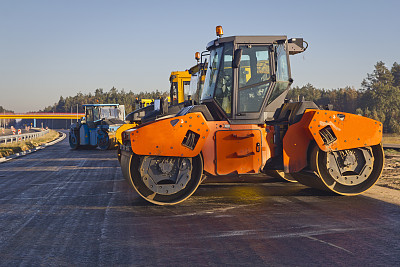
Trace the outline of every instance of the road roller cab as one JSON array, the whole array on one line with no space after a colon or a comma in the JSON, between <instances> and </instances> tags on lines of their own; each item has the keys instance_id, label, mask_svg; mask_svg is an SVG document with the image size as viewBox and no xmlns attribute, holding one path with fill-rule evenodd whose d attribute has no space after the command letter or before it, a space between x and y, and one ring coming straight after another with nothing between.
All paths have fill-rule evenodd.
<instances>
[{"instance_id":1,"label":"road roller cab","mask_svg":"<svg viewBox=\"0 0 400 267\"><path fill-rule=\"evenodd\" d=\"M321 110L312 102L290 102L285 99L292 81L289 57L307 50L302 38L289 39L285 36L241 36L221 37L222 29L217 27L218 38L210 42L206 48L210 55L200 104L183 107L175 116L154 121L123 132L123 139L121 165L124 176L140 195L150 202L158 204L176 204L189 197L196 189L206 174L215 176L255 174L277 171L291 175L291 179L316 188L332 191L344 195L355 195L363 192L372 186L380 176L383 166L383 152L381 144L382 132L382 124L374 120L351 114L329 110Z\"/></svg>"}]
</instances>

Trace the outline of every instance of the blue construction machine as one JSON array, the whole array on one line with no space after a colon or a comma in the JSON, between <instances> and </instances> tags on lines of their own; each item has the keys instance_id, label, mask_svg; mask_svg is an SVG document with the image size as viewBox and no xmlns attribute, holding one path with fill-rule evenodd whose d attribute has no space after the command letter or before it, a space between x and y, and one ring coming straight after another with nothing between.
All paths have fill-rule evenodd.
<instances>
[{"instance_id":1,"label":"blue construction machine","mask_svg":"<svg viewBox=\"0 0 400 267\"><path fill-rule=\"evenodd\" d=\"M72 149L77 149L80 147L97 147L103 150L116 148L116 131L121 125L125 124L124 120L125 116L125 109L124 105L114 104L84 104L85 111L85 115L80 122L75 123L71 125L69 133L69 144Z\"/></svg>"}]
</instances>

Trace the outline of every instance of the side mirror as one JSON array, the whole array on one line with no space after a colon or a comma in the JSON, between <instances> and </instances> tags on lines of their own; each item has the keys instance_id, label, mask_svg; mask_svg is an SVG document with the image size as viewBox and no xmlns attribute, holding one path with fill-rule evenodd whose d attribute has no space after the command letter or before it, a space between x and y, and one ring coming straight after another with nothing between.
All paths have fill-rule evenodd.
<instances>
[{"instance_id":1,"label":"side mirror","mask_svg":"<svg viewBox=\"0 0 400 267\"><path fill-rule=\"evenodd\" d=\"M234 53L234 59L233 57L232 67L234 68L238 68L240 64L242 53L242 49L236 49Z\"/></svg>"}]
</instances>

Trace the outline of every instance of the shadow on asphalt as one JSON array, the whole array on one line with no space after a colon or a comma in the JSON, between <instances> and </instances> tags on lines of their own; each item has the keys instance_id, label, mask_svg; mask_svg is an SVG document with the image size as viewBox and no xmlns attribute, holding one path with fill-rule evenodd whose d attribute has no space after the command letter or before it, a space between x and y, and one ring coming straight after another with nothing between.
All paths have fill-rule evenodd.
<instances>
[{"instance_id":1,"label":"shadow on asphalt","mask_svg":"<svg viewBox=\"0 0 400 267\"><path fill-rule=\"evenodd\" d=\"M229 205L252 204L257 204L263 202L268 202L271 198L282 197L286 198L297 197L335 197L340 200L343 197L330 192L327 192L311 188L304 188L304 186L291 183L277 183L275 186L274 182L269 182L267 183L244 183L204 184L200 185L196 192L187 200L174 206L162 206L165 207L193 206L198 207L204 205ZM138 197L128 204L133 207L160 207L156 205L148 202L136 194L136 192L130 192Z\"/></svg>"}]
</instances>

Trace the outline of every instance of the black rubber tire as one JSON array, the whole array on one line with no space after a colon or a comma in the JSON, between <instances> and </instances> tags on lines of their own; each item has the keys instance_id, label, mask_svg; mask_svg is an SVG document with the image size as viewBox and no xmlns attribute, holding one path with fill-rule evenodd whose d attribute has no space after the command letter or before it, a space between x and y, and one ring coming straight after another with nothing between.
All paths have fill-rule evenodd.
<instances>
[{"instance_id":1,"label":"black rubber tire","mask_svg":"<svg viewBox=\"0 0 400 267\"><path fill-rule=\"evenodd\" d=\"M108 133L105 133L104 136L105 140L102 140L102 139L98 137L97 140L97 144L99 148L99 149L103 150L107 150L110 149L111 143L111 141L108 135Z\"/></svg>"},{"instance_id":2,"label":"black rubber tire","mask_svg":"<svg viewBox=\"0 0 400 267\"><path fill-rule=\"evenodd\" d=\"M130 170L127 174L130 176L131 184L139 194L146 200L152 203L160 205L172 205L177 204L185 200L191 196L196 190L202 181L203 167L203 162L201 154L197 156L192 158L192 171L190 179L184 188L177 192L173 194L169 195L165 195L159 194L151 190L147 187L143 181L139 171L141 161L144 157L142 156L132 155L130 165ZM129 167L124 165L124 161L121 162L121 167Z\"/></svg>"},{"instance_id":3,"label":"black rubber tire","mask_svg":"<svg viewBox=\"0 0 400 267\"><path fill-rule=\"evenodd\" d=\"M72 150L73 149L75 150L79 148L78 139L76 136L74 138L70 133L69 136L69 144Z\"/></svg>"}]
</instances>

